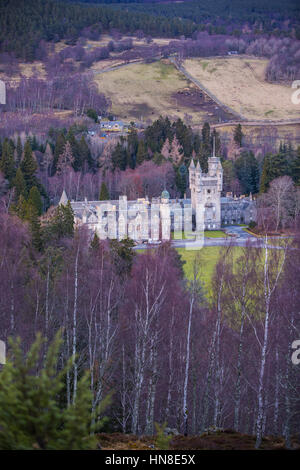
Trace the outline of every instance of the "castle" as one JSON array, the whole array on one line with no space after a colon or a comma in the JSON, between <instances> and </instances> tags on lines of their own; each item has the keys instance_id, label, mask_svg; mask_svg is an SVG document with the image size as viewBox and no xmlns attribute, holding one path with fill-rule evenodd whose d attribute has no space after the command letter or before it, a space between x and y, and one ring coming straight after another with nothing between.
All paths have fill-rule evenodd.
<instances>
[{"instance_id":1,"label":"castle","mask_svg":"<svg viewBox=\"0 0 300 470\"><path fill-rule=\"evenodd\" d=\"M204 206L204 228L207 230L221 229L221 195L223 184L223 171L221 163L218 157L213 156L213 157L208 158L208 172L203 174L198 160L196 167L193 160L192 161L189 168L189 184L191 195L191 205L194 212L195 212L198 205Z\"/></svg>"},{"instance_id":2,"label":"castle","mask_svg":"<svg viewBox=\"0 0 300 470\"><path fill-rule=\"evenodd\" d=\"M118 200L100 201L71 201L71 205L74 212L75 221L77 225L85 224L90 230L97 233L100 239L113 238L121 239L127 236L137 241L145 241L162 239L167 240L171 238L171 232L178 234L184 231L186 235L191 233L197 226L197 214L201 213L202 229L207 230L218 230L223 226L243 223L247 224L256 218L255 203L250 197L235 198L231 196L221 197L223 185L223 171L220 159L214 155L208 159L208 172L204 174L198 161L196 165L192 159L189 169L189 184L190 198L178 199L171 199L168 191L164 190L160 197L152 198L151 203L147 197L138 199L134 201L128 200L126 196L120 196ZM59 204L66 204L68 199L64 190Z\"/></svg>"}]
</instances>

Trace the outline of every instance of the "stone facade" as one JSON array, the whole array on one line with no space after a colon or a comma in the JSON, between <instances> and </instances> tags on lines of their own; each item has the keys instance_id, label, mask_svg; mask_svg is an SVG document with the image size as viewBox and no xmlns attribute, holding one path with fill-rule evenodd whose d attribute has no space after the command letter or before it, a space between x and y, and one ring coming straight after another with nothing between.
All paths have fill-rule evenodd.
<instances>
[{"instance_id":1,"label":"stone facade","mask_svg":"<svg viewBox=\"0 0 300 470\"><path fill-rule=\"evenodd\" d=\"M201 210L204 210L204 228L207 230L216 230L221 228L221 195L223 183L223 169L219 158L213 156L208 159L208 173L203 173L198 160L196 167L193 160L192 161L189 168L189 183L191 194L191 203L194 214L195 212L196 214L197 206L200 206Z\"/></svg>"},{"instance_id":2,"label":"stone facade","mask_svg":"<svg viewBox=\"0 0 300 470\"><path fill-rule=\"evenodd\" d=\"M162 239L166 240L171 238L171 232L188 234L196 224L197 230L218 230L223 226L243 223L247 224L256 218L255 203L251 197L242 197L238 199L232 196L221 197L223 181L223 172L221 163L218 157L213 156L208 159L208 173L203 173L198 161L196 167L193 159L189 168L189 182L191 195L191 199L170 199L168 191L164 190L161 195L150 202L147 197L132 201L128 201L126 196L120 196L119 200L101 201L70 201L75 217L75 224L84 224L102 239L111 238L122 238L126 236L141 241ZM65 205L68 199L64 190L60 202Z\"/></svg>"}]
</instances>

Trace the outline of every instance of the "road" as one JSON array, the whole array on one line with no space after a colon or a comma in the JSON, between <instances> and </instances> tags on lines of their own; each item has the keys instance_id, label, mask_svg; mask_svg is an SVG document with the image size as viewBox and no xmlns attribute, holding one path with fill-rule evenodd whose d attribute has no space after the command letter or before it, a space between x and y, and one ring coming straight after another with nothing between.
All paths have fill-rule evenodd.
<instances>
[{"instance_id":1,"label":"road","mask_svg":"<svg viewBox=\"0 0 300 470\"><path fill-rule=\"evenodd\" d=\"M264 237L257 237L247 232L240 226L226 226L226 232L234 234L234 236L232 236L221 238L213 238L205 237L201 240L196 241L186 240L172 240L171 243L174 248L185 248L189 250L193 250L200 249L203 247L218 246L235 246L244 247L248 246L259 247L265 247L265 241ZM152 249L159 246L159 244L139 244L134 247L135 250L148 249ZM272 245L271 238L269 238L268 247L271 249L281 249L283 248L277 245ZM272 237L275 239L283 239L287 237Z\"/></svg>"}]
</instances>

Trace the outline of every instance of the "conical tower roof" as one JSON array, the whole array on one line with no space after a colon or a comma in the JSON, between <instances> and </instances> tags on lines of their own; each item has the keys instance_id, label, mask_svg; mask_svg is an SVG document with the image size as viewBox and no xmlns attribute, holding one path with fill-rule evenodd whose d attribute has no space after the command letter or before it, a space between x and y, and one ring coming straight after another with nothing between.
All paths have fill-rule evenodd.
<instances>
[{"instance_id":1,"label":"conical tower roof","mask_svg":"<svg viewBox=\"0 0 300 470\"><path fill-rule=\"evenodd\" d=\"M66 194L65 190L64 188L59 202L59 205L67 205L68 201L68 198Z\"/></svg>"}]
</instances>

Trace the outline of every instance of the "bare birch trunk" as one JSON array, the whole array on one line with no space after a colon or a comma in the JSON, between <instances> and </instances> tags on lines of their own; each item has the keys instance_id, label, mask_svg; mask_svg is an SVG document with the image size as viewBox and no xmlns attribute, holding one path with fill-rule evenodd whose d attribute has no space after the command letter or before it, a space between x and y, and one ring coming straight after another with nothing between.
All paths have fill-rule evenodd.
<instances>
[{"instance_id":1,"label":"bare birch trunk","mask_svg":"<svg viewBox=\"0 0 300 470\"><path fill-rule=\"evenodd\" d=\"M78 266L79 250L79 246L76 255L75 264L75 268L74 291L74 297L73 320L73 346L72 350L73 362L73 370L74 374L73 381L73 396L72 400L74 404L76 400L77 389L78 369L76 357L77 351L77 315L78 293Z\"/></svg>"},{"instance_id":2,"label":"bare birch trunk","mask_svg":"<svg viewBox=\"0 0 300 470\"><path fill-rule=\"evenodd\" d=\"M190 355L190 345L191 327L193 308L194 300L194 298L193 294L191 300L190 298L190 303L189 316L187 333L186 350L186 358L185 373L183 393L183 417L184 421L183 423L184 435L186 436L188 433L188 420L187 399L188 383L189 377Z\"/></svg>"}]
</instances>

